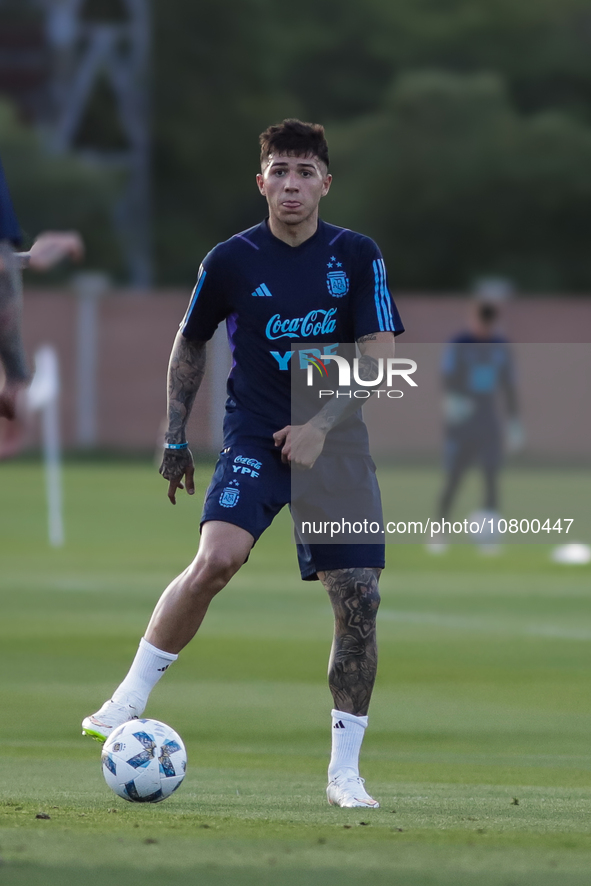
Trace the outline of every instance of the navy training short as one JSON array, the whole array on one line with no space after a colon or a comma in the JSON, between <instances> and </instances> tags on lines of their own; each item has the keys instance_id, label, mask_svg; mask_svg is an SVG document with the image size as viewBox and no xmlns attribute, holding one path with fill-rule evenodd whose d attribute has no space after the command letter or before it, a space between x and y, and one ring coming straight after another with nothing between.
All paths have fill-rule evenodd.
<instances>
[{"instance_id":1,"label":"navy training short","mask_svg":"<svg viewBox=\"0 0 591 886\"><path fill-rule=\"evenodd\" d=\"M205 497L201 525L209 521L227 522L245 529L257 540L285 505L290 505L294 517L297 554L302 580L315 580L319 571L349 568L385 568L384 532L365 543L366 535L347 536L347 543L302 543L298 529L297 503L292 503L293 488L291 467L282 462L280 450L267 447L254 440L246 438L221 452ZM299 472L306 482L304 515L313 514L328 521L358 514L359 501L365 501L364 513L382 525L381 499L373 462L369 456L321 454L311 472ZM336 494L327 496L326 491L331 489Z\"/></svg>"},{"instance_id":2,"label":"navy training short","mask_svg":"<svg viewBox=\"0 0 591 886\"><path fill-rule=\"evenodd\" d=\"M444 446L444 462L445 470L449 473L462 473L474 464L478 465L485 471L493 472L500 469L503 459L503 450L502 427L495 415L486 414L447 431Z\"/></svg>"}]
</instances>

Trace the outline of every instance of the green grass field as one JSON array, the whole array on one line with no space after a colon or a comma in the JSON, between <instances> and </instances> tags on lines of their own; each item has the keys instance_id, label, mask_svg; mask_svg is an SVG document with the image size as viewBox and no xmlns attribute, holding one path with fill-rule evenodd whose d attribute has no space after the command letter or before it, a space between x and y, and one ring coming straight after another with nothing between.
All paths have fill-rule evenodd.
<instances>
[{"instance_id":1,"label":"green grass field","mask_svg":"<svg viewBox=\"0 0 591 886\"><path fill-rule=\"evenodd\" d=\"M97 708L123 676L160 590L191 559L197 543L200 495L170 507L161 478L147 463L70 463L65 470L67 546L51 551L46 544L42 471L34 461L0 465L0 748L0 885L135 886L140 883L254 886L352 886L358 884L409 886L567 886L591 883L591 568L551 565L548 546L508 546L498 558L481 558L472 546L457 546L440 558L429 557L420 545L391 546L382 585L379 675L363 755L363 773L382 806L379 811L333 809L324 800L331 703L325 677L331 629L330 609L320 585L299 580L287 515L282 515L256 548L248 564L213 605L202 632L154 692L147 714L171 723L188 743L189 767L185 785L165 804L137 807L117 799L102 782L98 744L80 737L80 719ZM425 488L434 478L418 468L385 479ZM199 486L204 490L211 469L199 468Z\"/></svg>"}]
</instances>

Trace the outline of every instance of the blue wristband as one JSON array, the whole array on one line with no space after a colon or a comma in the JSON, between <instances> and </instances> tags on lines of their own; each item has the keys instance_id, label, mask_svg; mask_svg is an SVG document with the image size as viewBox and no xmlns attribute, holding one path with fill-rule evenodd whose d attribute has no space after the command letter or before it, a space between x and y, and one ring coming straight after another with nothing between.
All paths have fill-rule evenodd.
<instances>
[{"instance_id":1,"label":"blue wristband","mask_svg":"<svg viewBox=\"0 0 591 886\"><path fill-rule=\"evenodd\" d=\"M165 449L174 450L180 450L188 448L188 441L183 443L176 444L172 443L165 443L164 446Z\"/></svg>"}]
</instances>

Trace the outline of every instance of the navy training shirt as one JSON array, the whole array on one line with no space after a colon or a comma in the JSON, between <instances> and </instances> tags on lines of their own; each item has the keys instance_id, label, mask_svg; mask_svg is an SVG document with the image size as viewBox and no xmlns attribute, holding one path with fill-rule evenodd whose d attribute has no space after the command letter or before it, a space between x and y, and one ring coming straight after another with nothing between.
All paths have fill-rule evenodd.
<instances>
[{"instance_id":1,"label":"navy training shirt","mask_svg":"<svg viewBox=\"0 0 591 886\"><path fill-rule=\"evenodd\" d=\"M7 240L18 246L21 241L21 233L9 192L1 162L0 163L0 240Z\"/></svg>"},{"instance_id":2,"label":"navy training shirt","mask_svg":"<svg viewBox=\"0 0 591 886\"><path fill-rule=\"evenodd\" d=\"M319 221L316 233L299 246L293 247L274 236L265 221L217 245L203 261L189 307L181 325L182 334L188 339L205 341L211 338L220 322L225 319L233 361L227 384L226 418L224 423L225 445L230 445L238 435L265 438L273 446L272 433L291 423L291 359L300 360L296 347L311 343L328 344L354 342L364 335L381 331L403 332L404 328L389 290L384 263L377 245L366 236ZM342 436L356 427L365 434L360 412L330 431L328 437Z\"/></svg>"}]
</instances>

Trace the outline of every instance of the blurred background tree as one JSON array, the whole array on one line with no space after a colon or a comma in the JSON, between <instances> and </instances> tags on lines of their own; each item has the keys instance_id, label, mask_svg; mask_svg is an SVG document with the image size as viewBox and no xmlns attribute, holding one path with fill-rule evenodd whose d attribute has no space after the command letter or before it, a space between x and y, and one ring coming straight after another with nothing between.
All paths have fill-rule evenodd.
<instances>
[{"instance_id":1,"label":"blurred background tree","mask_svg":"<svg viewBox=\"0 0 591 886\"><path fill-rule=\"evenodd\" d=\"M108 267L116 273L122 273L122 256L111 225L111 207L118 190L118 183L116 177L71 155L55 155L48 153L35 130L19 121L12 106L4 100L0 100L0 156L5 167L23 236L23 245L27 248L42 230L73 229L81 232L86 244L87 263L92 267Z\"/></svg>"},{"instance_id":2,"label":"blurred background tree","mask_svg":"<svg viewBox=\"0 0 591 886\"><path fill-rule=\"evenodd\" d=\"M515 279L523 289L534 290L585 289L591 280L591 260L586 244L591 208L591 128L560 111L519 115L509 100L503 81L495 74L458 75L434 70L398 76L379 111L343 127L335 139L335 170L355 186L346 195L336 187L326 217L351 227L357 226L379 240L393 276L402 286L413 289L450 287L464 288L483 273Z\"/></svg>"},{"instance_id":3,"label":"blurred background tree","mask_svg":"<svg viewBox=\"0 0 591 886\"><path fill-rule=\"evenodd\" d=\"M585 239L589 230L591 126L591 0L365 0L300 0L296 7L267 0L201 0L152 0L152 169L155 264L157 283L191 285L202 257L218 241L260 220L266 209L253 184L258 164L257 134L270 123L292 115L326 124L336 183L322 210L325 219L362 230L380 242L395 288L445 291L469 287L476 277L495 274L512 277L522 291L591 291L591 264ZM106 92L85 122L84 137L90 141L112 129ZM94 18L113 16L118 0L89 0ZM112 250L105 245L102 266L122 273Z\"/></svg>"},{"instance_id":4,"label":"blurred background tree","mask_svg":"<svg viewBox=\"0 0 591 886\"><path fill-rule=\"evenodd\" d=\"M295 7L266 0L242 0L222 7L213 0L194 5L188 0L155 0L155 168L158 266L163 279L184 282L206 250L238 229L257 222L265 211L253 182L258 158L256 135L269 123L294 115L327 125L336 183L322 210L325 219L367 232L381 244L396 288L443 290L466 288L478 275L499 274L513 278L521 289L533 291L588 291L591 287L591 262L586 243L590 220L591 156L591 2L583 0L369 0L362 7L352 0L303 0Z\"/></svg>"}]
</instances>

